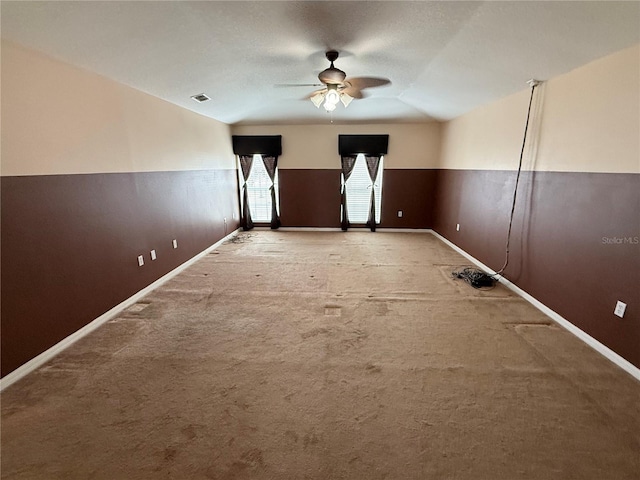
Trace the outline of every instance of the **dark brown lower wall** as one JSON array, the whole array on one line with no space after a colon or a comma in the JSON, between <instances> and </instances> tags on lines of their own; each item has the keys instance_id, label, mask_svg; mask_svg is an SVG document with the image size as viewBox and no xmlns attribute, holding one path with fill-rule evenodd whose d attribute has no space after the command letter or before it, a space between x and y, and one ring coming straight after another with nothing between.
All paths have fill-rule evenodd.
<instances>
[{"instance_id":1,"label":"dark brown lower wall","mask_svg":"<svg viewBox=\"0 0 640 480\"><path fill-rule=\"evenodd\" d=\"M280 169L279 173L281 222L283 226L300 227L340 227L340 197L341 171L332 169ZM433 200L437 170L423 169L384 169L381 221L380 228L431 228L432 224ZM400 219L397 215L398 210L403 210L403 215Z\"/></svg>"},{"instance_id":2,"label":"dark brown lower wall","mask_svg":"<svg viewBox=\"0 0 640 480\"><path fill-rule=\"evenodd\" d=\"M341 174L340 170L326 169L281 169L278 171L280 208L282 226L289 227L340 227L340 196Z\"/></svg>"},{"instance_id":3,"label":"dark brown lower wall","mask_svg":"<svg viewBox=\"0 0 640 480\"><path fill-rule=\"evenodd\" d=\"M637 298L640 279L640 174L569 173L561 172L524 172L521 178L512 233L510 259L505 276L525 291L636 366L640 367L640 309ZM504 263L506 237L516 172L500 171L439 170L437 180L434 229L439 233L496 271ZM624 319L614 316L613 311L618 299L628 304ZM455 230L459 222L460 232Z\"/></svg>"},{"instance_id":4,"label":"dark brown lower wall","mask_svg":"<svg viewBox=\"0 0 640 480\"><path fill-rule=\"evenodd\" d=\"M1 178L1 247L2 251L1 294L2 333L1 358L3 376L44 351L236 229L238 225L237 174L232 170L208 170L202 171L6 177ZM144 255L145 265L138 268L137 255ZM151 262L150 252L154 248L158 259ZM172 249L172 239L178 239L178 249Z\"/></svg>"},{"instance_id":5,"label":"dark brown lower wall","mask_svg":"<svg viewBox=\"0 0 640 480\"><path fill-rule=\"evenodd\" d=\"M385 169L383 180L383 194L381 218L381 228L405 228L422 229L433 228L433 212L437 170L403 169ZM398 211L402 211L402 217L398 217Z\"/></svg>"}]
</instances>

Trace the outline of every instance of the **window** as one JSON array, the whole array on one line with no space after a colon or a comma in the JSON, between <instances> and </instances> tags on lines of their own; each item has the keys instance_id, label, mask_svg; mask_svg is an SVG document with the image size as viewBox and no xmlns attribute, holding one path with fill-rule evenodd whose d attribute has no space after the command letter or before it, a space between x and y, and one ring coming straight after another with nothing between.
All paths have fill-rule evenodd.
<instances>
[{"instance_id":1,"label":"window","mask_svg":"<svg viewBox=\"0 0 640 480\"><path fill-rule=\"evenodd\" d=\"M365 224L368 219L371 191L372 186L365 159L363 154L359 154L357 158L351 175L346 183L347 208L349 221L354 224ZM375 201L376 223L380 223L383 173L383 157L381 157L380 164L377 177L373 187L375 192Z\"/></svg>"},{"instance_id":2,"label":"window","mask_svg":"<svg viewBox=\"0 0 640 480\"><path fill-rule=\"evenodd\" d=\"M252 221L260 223L266 223L271 222L272 201L270 191L271 181L264 165L261 155L257 154L253 156L253 162L250 174L247 183L247 187L248 201L251 213ZM278 176L276 171L275 181L276 205L279 211Z\"/></svg>"}]
</instances>

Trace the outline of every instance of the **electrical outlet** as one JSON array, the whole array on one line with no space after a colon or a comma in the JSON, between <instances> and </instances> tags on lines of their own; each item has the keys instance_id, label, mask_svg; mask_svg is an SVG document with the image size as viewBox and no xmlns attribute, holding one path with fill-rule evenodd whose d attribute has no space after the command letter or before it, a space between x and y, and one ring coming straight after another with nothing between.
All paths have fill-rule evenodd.
<instances>
[{"instance_id":1,"label":"electrical outlet","mask_svg":"<svg viewBox=\"0 0 640 480\"><path fill-rule=\"evenodd\" d=\"M456 231L460 231L460 224L456 224Z\"/></svg>"},{"instance_id":2,"label":"electrical outlet","mask_svg":"<svg viewBox=\"0 0 640 480\"><path fill-rule=\"evenodd\" d=\"M151 250L150 254L151 258L151 260L156 260L157 256L156 257L156 252L155 250Z\"/></svg>"},{"instance_id":3,"label":"electrical outlet","mask_svg":"<svg viewBox=\"0 0 640 480\"><path fill-rule=\"evenodd\" d=\"M144 265L144 257L141 255L140 254L137 258L139 267Z\"/></svg>"},{"instance_id":4,"label":"electrical outlet","mask_svg":"<svg viewBox=\"0 0 640 480\"><path fill-rule=\"evenodd\" d=\"M620 301L617 301L616 308L615 306L614 313L615 315L621 318L623 318L627 305L627 304Z\"/></svg>"},{"instance_id":5,"label":"electrical outlet","mask_svg":"<svg viewBox=\"0 0 640 480\"><path fill-rule=\"evenodd\" d=\"M398 210L397 215L399 218L403 217L403 212L402 210Z\"/></svg>"},{"instance_id":6,"label":"electrical outlet","mask_svg":"<svg viewBox=\"0 0 640 480\"><path fill-rule=\"evenodd\" d=\"M172 246L175 250L178 246L177 239L173 239L172 242Z\"/></svg>"}]
</instances>

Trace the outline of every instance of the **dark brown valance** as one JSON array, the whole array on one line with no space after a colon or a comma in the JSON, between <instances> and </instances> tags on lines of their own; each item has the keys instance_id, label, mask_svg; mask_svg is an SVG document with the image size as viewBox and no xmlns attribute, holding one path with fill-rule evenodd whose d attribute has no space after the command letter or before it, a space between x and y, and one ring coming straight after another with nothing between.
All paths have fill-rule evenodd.
<instances>
[{"instance_id":1,"label":"dark brown valance","mask_svg":"<svg viewBox=\"0 0 640 480\"><path fill-rule=\"evenodd\" d=\"M248 136L233 135L232 138L233 150L236 155L250 155L259 154L267 156L280 156L282 153L282 135L259 136L247 135Z\"/></svg>"},{"instance_id":2,"label":"dark brown valance","mask_svg":"<svg viewBox=\"0 0 640 480\"><path fill-rule=\"evenodd\" d=\"M384 135L339 135L339 154L342 156L348 156L362 153L368 155L386 155L388 150L389 134Z\"/></svg>"}]
</instances>

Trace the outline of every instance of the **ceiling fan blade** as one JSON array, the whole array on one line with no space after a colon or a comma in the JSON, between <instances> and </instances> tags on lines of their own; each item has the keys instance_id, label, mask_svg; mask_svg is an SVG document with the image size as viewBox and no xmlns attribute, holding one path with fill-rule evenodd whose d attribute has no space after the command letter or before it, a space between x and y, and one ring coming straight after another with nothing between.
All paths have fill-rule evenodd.
<instances>
[{"instance_id":1,"label":"ceiling fan blade","mask_svg":"<svg viewBox=\"0 0 640 480\"><path fill-rule=\"evenodd\" d=\"M314 83L316 84L274 84L275 89L276 88L287 87L320 87L324 85L322 84Z\"/></svg>"},{"instance_id":2,"label":"ceiling fan blade","mask_svg":"<svg viewBox=\"0 0 640 480\"><path fill-rule=\"evenodd\" d=\"M358 88L357 88L346 82L345 83L345 87L341 89L340 88L340 92L346 94L355 99L361 99L365 97L364 93Z\"/></svg>"},{"instance_id":3,"label":"ceiling fan blade","mask_svg":"<svg viewBox=\"0 0 640 480\"><path fill-rule=\"evenodd\" d=\"M356 89L361 90L367 88L371 88L378 87L390 84L391 82L389 79L380 77L354 77L352 78L347 78L344 83L349 84Z\"/></svg>"}]
</instances>

